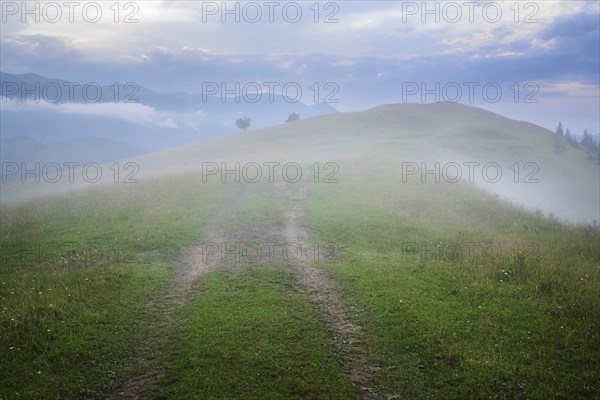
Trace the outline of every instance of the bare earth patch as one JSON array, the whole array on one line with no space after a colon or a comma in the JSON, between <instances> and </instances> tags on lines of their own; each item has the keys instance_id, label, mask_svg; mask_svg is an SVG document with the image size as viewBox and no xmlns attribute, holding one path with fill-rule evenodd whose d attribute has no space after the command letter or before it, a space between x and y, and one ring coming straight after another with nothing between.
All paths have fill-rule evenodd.
<instances>
[{"instance_id":1,"label":"bare earth patch","mask_svg":"<svg viewBox=\"0 0 600 400\"><path fill-rule=\"evenodd\" d=\"M338 295L339 291L334 281L324 270L312 267L308 261L308 256L288 261L287 266L295 272L298 280L304 287L308 296L316 301L320 310L325 316L329 326L334 335L333 339L341 344L342 354L348 367L349 379L359 390L358 399L370 399L389 398L375 392L371 386L373 377L379 368L370 362L360 341L361 333L361 327L350 320ZM283 227L283 235L286 242L298 244L302 248L306 249L311 247L309 231L305 223L305 212L303 203L306 193L306 187L304 183L288 184L280 182L276 184L277 194L286 198L287 202Z\"/></svg>"},{"instance_id":2,"label":"bare earth patch","mask_svg":"<svg viewBox=\"0 0 600 400\"><path fill-rule=\"evenodd\" d=\"M227 228L223 223L226 219L225 215L235 209L243 200L248 189L247 185L234 185L227 188L223 197L224 201L219 206L212 215L208 223L209 227L198 243L189 249L176 261L174 274L166 289L153 295L153 297L146 306L146 311L157 313L159 317L153 322L150 332L157 332L146 339L145 347L140 354L134 361L136 374L128 379L119 391L110 395L107 399L149 399L159 390L158 384L166 373L164 366L160 363L161 341L165 339L161 335L164 330L174 319L173 314L176 308L185 303L194 281L209 272L224 267L217 262L212 262L203 256L203 243L208 242L220 243L227 240Z\"/></svg>"},{"instance_id":3,"label":"bare earth patch","mask_svg":"<svg viewBox=\"0 0 600 400\"><path fill-rule=\"evenodd\" d=\"M194 282L208 272L224 268L245 268L266 264L262 262L224 262L219 256L208 259L204 256L206 242L219 244L226 243L249 243L253 241L284 244L291 243L303 249L311 248L309 229L305 223L305 212L303 204L306 193L306 184L302 182L294 183L277 182L265 185L235 185L226 189L223 204L212 214L207 230L198 244L190 248L177 260L174 277L165 292L156 294L155 299L149 302L147 308L158 312L159 318L154 322L151 331L160 333L173 319L173 311L186 300ZM328 324L334 342L339 345L340 351L346 365L348 377L358 390L358 399L383 399L388 397L376 392L372 387L373 378L379 368L371 363L361 342L361 327L350 320L340 299L338 287L332 278L323 270L312 266L312 261L310 257L274 257L274 265L291 270L307 295L315 301ZM147 346L135 362L137 375L130 378L119 392L108 398L112 399L148 399L159 391L158 383L165 375L164 366L160 364L161 338L158 334L147 339ZM232 217L247 195L254 190L262 190L271 195L283 199L284 207L278 223L255 226L243 226L233 230L226 221L232 221Z\"/></svg>"}]
</instances>

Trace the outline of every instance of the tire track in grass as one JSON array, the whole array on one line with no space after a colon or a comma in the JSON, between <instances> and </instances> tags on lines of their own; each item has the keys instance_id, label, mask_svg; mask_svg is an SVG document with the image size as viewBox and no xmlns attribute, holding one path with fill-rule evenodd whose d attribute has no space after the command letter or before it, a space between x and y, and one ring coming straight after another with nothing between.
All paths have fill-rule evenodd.
<instances>
[{"instance_id":1,"label":"tire track in grass","mask_svg":"<svg viewBox=\"0 0 600 400\"><path fill-rule=\"evenodd\" d=\"M153 335L148 338L145 348L135 362L137 374L127 381L120 392L109 399L147 399L160 394L159 384L166 376L165 366L161 364L161 356L164 352L165 334L170 323L174 322L174 311L186 302L194 281L211 271L226 268L250 268L259 266L252 262L243 264L224 260L220 257L214 257L209 260L203 257L203 243L209 242L219 244L235 242L240 243L249 243L257 240L261 243L293 243L303 249L311 248L310 235L305 222L305 211L303 203L306 192L306 182L291 184L282 182L266 185L255 185L239 184L226 187L221 205L210 218L209 227L202 236L203 241L187 250L177 262L173 279L163 292L157 294L147 305L148 312L156 315L152 329ZM273 262L275 267L285 268L293 272L304 293L316 302L319 311L325 318L333 340L338 345L347 373L347 378L356 387L358 399L379 399L388 398L372 388L373 377L379 368L370 361L361 342L362 328L349 319L339 296L339 290L334 280L323 270L312 266L309 260L277 257ZM278 214L275 223L260 222L256 227L247 222L237 227L237 214L250 194L263 189L262 195L278 196L282 204L282 210L274 210Z\"/></svg>"},{"instance_id":2,"label":"tire track in grass","mask_svg":"<svg viewBox=\"0 0 600 400\"><path fill-rule=\"evenodd\" d=\"M191 289L192 283L206 273L226 266L221 263L209 260L203 256L203 243L207 242L222 243L226 241L232 220L232 213L241 205L251 189L249 185L238 185L226 185L222 197L222 201L210 216L206 230L198 243L187 250L176 261L173 276L164 289L154 294L143 311L151 316L152 324L150 331L152 333L147 339L137 358L133 360L135 374L127 379L119 391L108 396L109 400L126 399L139 400L153 398L159 391L159 383L166 375L165 366L161 363L164 350L164 343L168 327L175 321L174 312L177 308L185 303Z\"/></svg>"},{"instance_id":3,"label":"tire track in grass","mask_svg":"<svg viewBox=\"0 0 600 400\"><path fill-rule=\"evenodd\" d=\"M336 283L326 271L312 266L306 257L286 260L286 267L294 271L298 280L304 287L308 296L315 300L320 310L325 317L333 335L333 340L340 345L341 353L347 368L348 377L358 390L357 399L389 399L390 397L382 393L377 393L373 387L373 378L380 368L369 360L364 346L361 342L362 328L348 318L347 313L340 299L339 290ZM312 245L309 241L310 233L305 222L306 214L303 202L306 196L306 182L302 181L294 184L278 182L274 185L276 194L284 199L284 222L279 233L283 240L287 243L294 243L303 249L310 249Z\"/></svg>"}]
</instances>

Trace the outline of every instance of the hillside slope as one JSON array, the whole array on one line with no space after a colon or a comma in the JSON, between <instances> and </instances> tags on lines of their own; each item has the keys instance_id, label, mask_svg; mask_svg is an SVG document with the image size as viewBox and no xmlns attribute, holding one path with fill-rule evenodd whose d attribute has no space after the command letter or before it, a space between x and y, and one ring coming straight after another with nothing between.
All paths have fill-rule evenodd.
<instances>
[{"instance_id":1,"label":"hillside slope","mask_svg":"<svg viewBox=\"0 0 600 400\"><path fill-rule=\"evenodd\" d=\"M384 160L398 163L398 184L410 179L452 181L458 172L464 181L469 181L530 208L554 213L575 222L599 218L600 168L587 160L583 152L568 147L563 154L555 154L553 132L530 123L513 120L479 108L452 103L398 104L384 105L360 112L331 114L208 140L132 159L140 167L136 177L143 178L194 170L201 174L203 162L225 162L228 168L233 168L236 162L274 162L321 163L345 160ZM32 185L13 182L3 187L2 201L6 202L75 187L75 184ZM424 173L438 168L437 173Z\"/></svg>"}]
</instances>

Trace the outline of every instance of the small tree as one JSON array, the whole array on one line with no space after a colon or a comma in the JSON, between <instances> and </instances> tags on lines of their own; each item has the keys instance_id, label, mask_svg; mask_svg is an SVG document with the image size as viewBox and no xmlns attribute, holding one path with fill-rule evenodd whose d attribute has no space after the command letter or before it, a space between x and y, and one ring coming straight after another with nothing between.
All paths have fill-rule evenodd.
<instances>
[{"instance_id":1,"label":"small tree","mask_svg":"<svg viewBox=\"0 0 600 400\"><path fill-rule=\"evenodd\" d=\"M567 142L568 143L572 145L575 140L572 136L569 129L568 127L565 133L565 138Z\"/></svg>"},{"instance_id":2,"label":"small tree","mask_svg":"<svg viewBox=\"0 0 600 400\"><path fill-rule=\"evenodd\" d=\"M301 118L300 117L297 113L290 113L285 123L290 123L296 121L297 121Z\"/></svg>"},{"instance_id":3,"label":"small tree","mask_svg":"<svg viewBox=\"0 0 600 400\"><path fill-rule=\"evenodd\" d=\"M591 150L594 150L595 148L596 147L592 136L588 134L587 128L584 132L581 144L584 148Z\"/></svg>"},{"instance_id":4,"label":"small tree","mask_svg":"<svg viewBox=\"0 0 600 400\"><path fill-rule=\"evenodd\" d=\"M244 133L245 133L248 127L250 127L251 122L252 122L251 118L247 117L243 117L236 120L236 124L239 129L243 129Z\"/></svg>"},{"instance_id":5,"label":"small tree","mask_svg":"<svg viewBox=\"0 0 600 400\"><path fill-rule=\"evenodd\" d=\"M564 138L564 134L562 124L559 122L558 126L555 131L554 150L556 154L561 154L565 151L565 146L563 142Z\"/></svg>"}]
</instances>

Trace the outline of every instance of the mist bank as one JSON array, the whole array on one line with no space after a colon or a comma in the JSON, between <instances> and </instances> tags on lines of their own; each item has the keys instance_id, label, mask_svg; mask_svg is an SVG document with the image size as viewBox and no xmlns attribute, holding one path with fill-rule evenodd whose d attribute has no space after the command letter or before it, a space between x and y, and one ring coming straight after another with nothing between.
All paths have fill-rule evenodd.
<instances>
[{"instance_id":1,"label":"mist bank","mask_svg":"<svg viewBox=\"0 0 600 400\"><path fill-rule=\"evenodd\" d=\"M213 85L209 93L161 93L131 82L103 85L96 82L74 82L63 79L52 79L34 74L11 74L0 71L0 107L2 115L0 122L0 160L15 162L96 162L100 163L121 160L197 142L205 139L238 131L237 120L244 117L251 118L251 129L257 129L284 123L293 112L301 118L308 118L319 115L335 113L336 109L328 103L316 102L309 104L280 95L259 93L255 96L245 92L240 93L243 97L215 92Z\"/></svg>"},{"instance_id":2,"label":"mist bank","mask_svg":"<svg viewBox=\"0 0 600 400\"><path fill-rule=\"evenodd\" d=\"M554 133L530 123L512 120L478 108L448 103L387 105L360 112L325 115L280 125L207 139L194 144L166 150L114 163L77 167L72 183L66 180L64 170L61 178L55 182L13 179L2 184L1 202L5 204L41 196L106 184L127 186L133 189L138 182L151 182L154 177L184 174L200 174L207 179L217 179L231 183L255 180L260 168L260 179L268 179L269 168L279 168L278 179L286 179L281 171L285 170L293 180L293 172L300 168L304 178L314 180L315 168L320 172L319 180L336 168L353 163L370 170L375 177L379 168L391 169L397 176L397 184L410 188L412 184L446 184L469 185L489 191L520 206L575 223L600 220L600 170L597 164L590 162L582 151L570 148L560 153L555 152ZM99 168L102 176L95 181ZM344 185L343 181L329 184Z\"/></svg>"}]
</instances>

